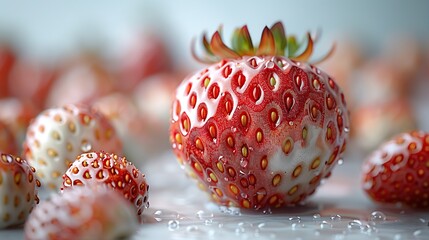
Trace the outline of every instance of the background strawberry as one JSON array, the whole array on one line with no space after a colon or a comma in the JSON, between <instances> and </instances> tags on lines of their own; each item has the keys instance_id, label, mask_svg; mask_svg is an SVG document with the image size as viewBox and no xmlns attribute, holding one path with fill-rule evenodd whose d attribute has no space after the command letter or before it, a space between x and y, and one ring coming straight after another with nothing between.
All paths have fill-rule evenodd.
<instances>
[{"instance_id":1,"label":"background strawberry","mask_svg":"<svg viewBox=\"0 0 429 240\"><path fill-rule=\"evenodd\" d=\"M33 206L39 202L37 192L37 188L41 186L35 175L35 169L29 165L26 161L18 157L0 152L0 228L3 228L20 224L24 222L33 208Z\"/></svg>"},{"instance_id":2,"label":"background strawberry","mask_svg":"<svg viewBox=\"0 0 429 240\"><path fill-rule=\"evenodd\" d=\"M103 149L109 151L122 152L122 144L113 127L107 118L99 112L94 109L84 105L74 105L70 104L63 107L47 109L38 115L32 122L28 128L24 146L24 150L25 158L37 169L37 173L44 186L50 189L58 190L62 184L61 176L80 153Z\"/></svg>"},{"instance_id":3,"label":"background strawberry","mask_svg":"<svg viewBox=\"0 0 429 240\"><path fill-rule=\"evenodd\" d=\"M101 152L92 152L88 153L85 153L77 157L77 158L63 176L63 185L65 190L72 187L84 185L104 184L120 193L136 207L135 213L141 220L141 216L145 208L149 207L148 196L149 185L146 182L145 175L141 173L132 163L127 161L125 157L120 157L116 154Z\"/></svg>"},{"instance_id":4,"label":"background strawberry","mask_svg":"<svg viewBox=\"0 0 429 240\"><path fill-rule=\"evenodd\" d=\"M363 180L362 184L364 190L372 200L381 203L401 203L413 207L429 207L429 175L428 171L429 163L429 134L421 131L414 131L400 134L385 143L368 157L364 163L362 175Z\"/></svg>"},{"instance_id":5,"label":"background strawberry","mask_svg":"<svg viewBox=\"0 0 429 240\"><path fill-rule=\"evenodd\" d=\"M33 210L24 227L25 239L30 240L54 240L91 239L100 239L107 240L122 239L133 234L137 230L138 224L137 219L134 215L133 207L118 194L112 190L102 187L91 187L77 187L66 191L62 194L58 194L52 195L50 199L44 201Z\"/></svg>"},{"instance_id":6,"label":"background strawberry","mask_svg":"<svg viewBox=\"0 0 429 240\"><path fill-rule=\"evenodd\" d=\"M345 149L349 123L347 110L343 94L332 78L312 65L302 62L308 59L313 48L313 42L309 33L307 37L307 46L302 54L296 55L298 45L294 36L286 37L281 23L276 23L270 28L265 28L258 48L254 48L246 25L236 31L233 40L233 49L228 48L222 41L219 32L214 33L210 43L203 36L203 43L208 54L207 60L213 59L218 62L184 79L177 91L173 106L170 135L173 149L179 161L191 175L199 181L199 186L207 191L217 203L255 209L270 207L279 207L300 202L314 192L321 180L327 177ZM290 58L282 57L286 49Z\"/></svg>"},{"instance_id":7,"label":"background strawberry","mask_svg":"<svg viewBox=\"0 0 429 240\"><path fill-rule=\"evenodd\" d=\"M17 148L14 136L13 135L7 126L1 121L0 122L0 152L16 155L17 155Z\"/></svg>"}]
</instances>

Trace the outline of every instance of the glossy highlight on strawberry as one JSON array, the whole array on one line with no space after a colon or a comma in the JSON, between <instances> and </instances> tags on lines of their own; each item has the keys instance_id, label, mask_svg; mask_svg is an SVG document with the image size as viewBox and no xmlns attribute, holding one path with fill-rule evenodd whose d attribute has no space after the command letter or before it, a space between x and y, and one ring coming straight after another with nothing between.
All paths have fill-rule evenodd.
<instances>
[{"instance_id":1,"label":"glossy highlight on strawberry","mask_svg":"<svg viewBox=\"0 0 429 240\"><path fill-rule=\"evenodd\" d=\"M210 194L213 200L222 205L256 209L297 204L313 193L322 179L327 177L345 149L349 123L344 95L331 77L314 66L303 61L308 60L313 48L313 40L308 33L308 47L300 54L296 54L297 47L295 37L286 37L281 23L275 23L272 28L264 28L259 47L255 49L245 26L238 30L233 40L233 48L228 48L222 41L218 31L213 36L209 44L204 36L203 43L207 51L207 57L201 61L221 60L198 72L184 79L177 89L172 111L170 138L174 152L190 176L197 179L199 186ZM286 50L292 59L282 56Z\"/></svg>"}]
</instances>

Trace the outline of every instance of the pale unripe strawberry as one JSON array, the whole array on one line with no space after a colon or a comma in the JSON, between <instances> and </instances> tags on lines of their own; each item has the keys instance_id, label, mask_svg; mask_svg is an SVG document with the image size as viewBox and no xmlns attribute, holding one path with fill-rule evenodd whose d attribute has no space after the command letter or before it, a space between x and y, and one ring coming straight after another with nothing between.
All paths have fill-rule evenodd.
<instances>
[{"instance_id":1,"label":"pale unripe strawberry","mask_svg":"<svg viewBox=\"0 0 429 240\"><path fill-rule=\"evenodd\" d=\"M9 154L0 153L0 228L3 228L20 224L24 222L33 208L39 201L37 194L37 188L41 186L35 175L35 169L29 165L27 161Z\"/></svg>"},{"instance_id":2,"label":"pale unripe strawberry","mask_svg":"<svg viewBox=\"0 0 429 240\"><path fill-rule=\"evenodd\" d=\"M26 223L24 229L26 240L50 240L99 239L108 240L121 239L131 235L137 230L138 224L132 205L115 192L102 186L87 187L81 186L75 188L69 189L61 194L55 194L49 199L41 203L33 210Z\"/></svg>"},{"instance_id":3,"label":"pale unripe strawberry","mask_svg":"<svg viewBox=\"0 0 429 240\"><path fill-rule=\"evenodd\" d=\"M81 105L72 105L70 104L63 107L48 109L39 114L30 125L27 131L26 140L24 144L25 158L37 169L37 173L44 187L59 190L62 183L62 176L67 169L77 156L82 153L97 150L102 150L122 153L122 144L113 127L105 116L99 112L89 107Z\"/></svg>"}]
</instances>

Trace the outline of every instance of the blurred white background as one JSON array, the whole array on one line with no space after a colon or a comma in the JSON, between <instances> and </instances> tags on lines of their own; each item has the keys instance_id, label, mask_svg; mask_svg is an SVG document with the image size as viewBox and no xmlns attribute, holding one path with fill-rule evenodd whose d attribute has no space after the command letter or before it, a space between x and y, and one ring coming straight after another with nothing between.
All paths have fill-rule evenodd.
<instances>
[{"instance_id":1,"label":"blurred white background","mask_svg":"<svg viewBox=\"0 0 429 240\"><path fill-rule=\"evenodd\" d=\"M375 48L384 43L384 39L402 34L410 34L427 39L429 35L429 1L419 0L414 1L384 0L374 1L370 0L352 1L329 0L323 1L314 0L294 1L257 1L253 0L239 1L219 0L215 1L203 0L193 0L171 1L167 0L149 1L128 0L124 1L87 1L81 0L67 1L42 0L37 2L27 1L8 1L0 0L0 38L14 37L25 54L40 56L58 57L71 52L83 44L97 46L113 51L137 29L148 28L159 30L166 38L177 62L183 63L183 59L191 61L189 47L192 38L198 36L204 31L214 32L220 24L224 25L226 38L231 30L244 24L248 24L251 32L257 33L265 25L270 25L279 20L283 21L288 32L299 34L309 31L324 30L320 46L330 44L337 35L350 35L370 43Z\"/></svg>"}]
</instances>

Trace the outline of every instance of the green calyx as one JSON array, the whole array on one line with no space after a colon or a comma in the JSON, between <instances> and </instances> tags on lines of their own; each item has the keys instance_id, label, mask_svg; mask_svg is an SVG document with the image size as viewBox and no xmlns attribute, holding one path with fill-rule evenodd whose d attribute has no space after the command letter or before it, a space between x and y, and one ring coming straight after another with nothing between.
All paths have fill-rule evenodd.
<instances>
[{"instance_id":1,"label":"green calyx","mask_svg":"<svg viewBox=\"0 0 429 240\"><path fill-rule=\"evenodd\" d=\"M192 49L193 56L199 61L205 63L211 63L220 61L222 59L237 59L243 56L285 56L296 61L308 61L313 51L314 39L308 32L306 35L306 39L299 43L294 35L286 36L286 35L282 22L276 22L271 28L265 27L262 32L260 41L257 47L254 46L250 34L246 25L236 29L233 34L231 47L226 46L222 39L221 34L221 29L215 32L209 42L205 34L202 36L202 42L205 52L204 58L198 57L196 54L194 49ZM334 45L329 52L321 59L316 62L321 62L330 56L334 49ZM301 52L298 51L305 45L305 49Z\"/></svg>"}]
</instances>

